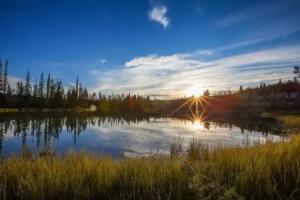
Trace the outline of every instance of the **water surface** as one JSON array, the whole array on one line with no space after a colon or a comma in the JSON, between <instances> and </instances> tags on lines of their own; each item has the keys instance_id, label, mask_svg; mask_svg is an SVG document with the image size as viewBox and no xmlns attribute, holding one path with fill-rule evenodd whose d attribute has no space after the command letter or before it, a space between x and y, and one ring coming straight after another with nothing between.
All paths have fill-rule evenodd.
<instances>
[{"instance_id":1,"label":"water surface","mask_svg":"<svg viewBox=\"0 0 300 200\"><path fill-rule=\"evenodd\" d=\"M3 156L7 156L14 153L17 153L25 149L34 152L46 149L50 149L60 154L63 154L70 151L86 151L96 153L108 154L115 157L120 157L134 155L142 155L159 152L168 152L170 143L180 140L184 148L193 139L199 140L204 144L211 146L239 146L252 145L258 143L264 143L268 140L277 141L282 140L285 136L273 133L274 127L279 127L276 122L262 119L250 120L221 120L195 121L165 117L141 116L102 116L97 114L81 113L46 113L42 114L34 113L4 114L0 115L0 151Z\"/></svg>"}]
</instances>

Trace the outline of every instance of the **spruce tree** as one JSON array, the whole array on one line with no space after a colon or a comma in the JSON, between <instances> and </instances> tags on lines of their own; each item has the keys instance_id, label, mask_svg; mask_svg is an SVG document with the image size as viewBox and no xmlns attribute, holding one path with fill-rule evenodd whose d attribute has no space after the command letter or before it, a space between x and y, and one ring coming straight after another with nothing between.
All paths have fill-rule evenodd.
<instances>
[{"instance_id":1,"label":"spruce tree","mask_svg":"<svg viewBox=\"0 0 300 200\"><path fill-rule=\"evenodd\" d=\"M17 83L17 95L20 97L24 96L25 93L23 83L24 82L20 81Z\"/></svg>"},{"instance_id":2,"label":"spruce tree","mask_svg":"<svg viewBox=\"0 0 300 200\"><path fill-rule=\"evenodd\" d=\"M53 79L51 79L50 82L50 89L49 93L50 99L53 99L54 98L55 88L55 84Z\"/></svg>"},{"instance_id":3,"label":"spruce tree","mask_svg":"<svg viewBox=\"0 0 300 200\"><path fill-rule=\"evenodd\" d=\"M79 79L77 74L76 83L76 100L80 99L79 98Z\"/></svg>"},{"instance_id":4,"label":"spruce tree","mask_svg":"<svg viewBox=\"0 0 300 200\"><path fill-rule=\"evenodd\" d=\"M35 80L35 83L33 89L33 98L37 98L38 96L38 89L37 80Z\"/></svg>"},{"instance_id":5,"label":"spruce tree","mask_svg":"<svg viewBox=\"0 0 300 200\"><path fill-rule=\"evenodd\" d=\"M5 65L3 79L3 93L6 94L7 90L8 80L8 76L7 78L8 74L8 60L6 60Z\"/></svg>"},{"instance_id":6,"label":"spruce tree","mask_svg":"<svg viewBox=\"0 0 300 200\"><path fill-rule=\"evenodd\" d=\"M50 72L48 75L46 89L46 98L49 99L50 97L50 92L51 84L50 86L51 82Z\"/></svg>"},{"instance_id":7,"label":"spruce tree","mask_svg":"<svg viewBox=\"0 0 300 200\"><path fill-rule=\"evenodd\" d=\"M3 92L3 71L2 62L0 58L0 94L4 93Z\"/></svg>"},{"instance_id":8,"label":"spruce tree","mask_svg":"<svg viewBox=\"0 0 300 200\"><path fill-rule=\"evenodd\" d=\"M242 85L240 85L239 92L241 95L243 93L243 89Z\"/></svg>"},{"instance_id":9,"label":"spruce tree","mask_svg":"<svg viewBox=\"0 0 300 200\"><path fill-rule=\"evenodd\" d=\"M25 94L28 98L31 94L31 79L29 69L26 75L25 91Z\"/></svg>"},{"instance_id":10,"label":"spruce tree","mask_svg":"<svg viewBox=\"0 0 300 200\"><path fill-rule=\"evenodd\" d=\"M44 96L44 75L45 74L41 73L39 84L38 92L38 96L39 98L43 98Z\"/></svg>"},{"instance_id":11,"label":"spruce tree","mask_svg":"<svg viewBox=\"0 0 300 200\"><path fill-rule=\"evenodd\" d=\"M13 93L12 90L12 89L9 83L8 82L7 91L6 95L9 97L10 97L14 94L11 93Z\"/></svg>"}]
</instances>

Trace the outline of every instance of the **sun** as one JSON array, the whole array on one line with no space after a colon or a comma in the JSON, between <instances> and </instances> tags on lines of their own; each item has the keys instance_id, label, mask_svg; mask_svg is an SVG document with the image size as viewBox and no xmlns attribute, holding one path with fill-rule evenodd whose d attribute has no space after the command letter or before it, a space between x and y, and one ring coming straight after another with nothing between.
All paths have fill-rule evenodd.
<instances>
[{"instance_id":1,"label":"sun","mask_svg":"<svg viewBox=\"0 0 300 200\"><path fill-rule=\"evenodd\" d=\"M189 88L186 90L186 95L188 96L192 96L197 97L197 98L202 96L203 90L201 87L195 87L197 86Z\"/></svg>"},{"instance_id":2,"label":"sun","mask_svg":"<svg viewBox=\"0 0 300 200\"><path fill-rule=\"evenodd\" d=\"M203 128L203 125L201 120L199 119L194 120L196 121L192 121L192 128L196 130Z\"/></svg>"}]
</instances>

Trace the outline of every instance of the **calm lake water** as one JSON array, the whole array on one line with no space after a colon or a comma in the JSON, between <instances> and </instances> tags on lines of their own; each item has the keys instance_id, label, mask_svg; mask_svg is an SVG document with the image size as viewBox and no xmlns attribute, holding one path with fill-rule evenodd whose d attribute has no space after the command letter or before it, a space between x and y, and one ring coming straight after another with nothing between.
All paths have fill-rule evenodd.
<instances>
[{"instance_id":1,"label":"calm lake water","mask_svg":"<svg viewBox=\"0 0 300 200\"><path fill-rule=\"evenodd\" d=\"M20 152L24 149L30 150L34 152L45 149L51 149L60 154L63 154L72 150L106 154L116 157L143 155L150 153L163 152L168 152L169 146L174 140L179 141L185 146L193 139L199 140L204 144L212 146L238 146L251 145L257 143L263 143L268 140L277 141L281 140L286 137L277 133L281 133L278 124L273 121L263 119L249 120L211 120L204 122L164 117L138 116L101 116L96 114L54 113L42 114L34 113L28 114L24 113L18 114L4 114L0 115L0 149L1 155L5 157L11 154ZM276 129L277 134L273 133Z\"/></svg>"}]
</instances>

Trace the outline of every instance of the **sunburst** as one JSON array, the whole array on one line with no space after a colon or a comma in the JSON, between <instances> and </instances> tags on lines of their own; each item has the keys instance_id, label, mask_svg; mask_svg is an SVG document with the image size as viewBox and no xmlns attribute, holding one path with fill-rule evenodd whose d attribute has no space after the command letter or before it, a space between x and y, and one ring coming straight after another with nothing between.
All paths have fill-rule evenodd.
<instances>
[{"instance_id":1,"label":"sunburst","mask_svg":"<svg viewBox=\"0 0 300 200\"><path fill-rule=\"evenodd\" d=\"M219 101L218 99L210 96L197 95L193 95L193 96L189 98L177 108L170 114L172 116L182 108L185 106L188 106L190 112L188 116L188 117L193 123L195 125L198 127L200 127L200 123L206 120L207 118L210 114L207 110L207 106L211 106L211 104L209 101L209 99L213 99Z\"/></svg>"}]
</instances>

